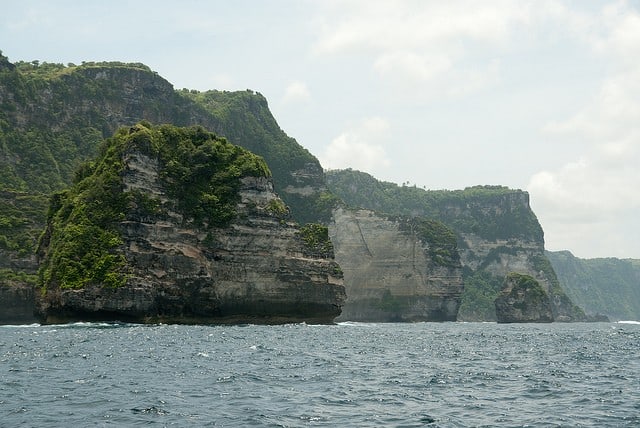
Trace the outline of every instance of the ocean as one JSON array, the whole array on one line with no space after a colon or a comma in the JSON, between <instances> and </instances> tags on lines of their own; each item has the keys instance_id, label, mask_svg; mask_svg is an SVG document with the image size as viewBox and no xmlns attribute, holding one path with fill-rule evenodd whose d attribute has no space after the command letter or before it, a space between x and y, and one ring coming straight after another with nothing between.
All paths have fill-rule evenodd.
<instances>
[{"instance_id":1,"label":"ocean","mask_svg":"<svg viewBox=\"0 0 640 428\"><path fill-rule=\"evenodd\" d=\"M170 426L219 427L506 427L533 426L640 427L640 323L501 324L489 323L425 323L405 324L341 323L336 325L222 326L150 325L96 323L80 323L64 325L0 326L0 427Z\"/></svg>"}]
</instances>

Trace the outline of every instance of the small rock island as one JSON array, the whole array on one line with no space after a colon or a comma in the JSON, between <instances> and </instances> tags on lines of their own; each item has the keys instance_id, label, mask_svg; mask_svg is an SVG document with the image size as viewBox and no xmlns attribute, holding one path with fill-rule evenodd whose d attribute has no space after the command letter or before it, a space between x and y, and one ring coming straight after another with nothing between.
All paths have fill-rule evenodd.
<instances>
[{"instance_id":1,"label":"small rock island","mask_svg":"<svg viewBox=\"0 0 640 428\"><path fill-rule=\"evenodd\" d=\"M554 321L551 302L547 293L538 281L532 277L528 275L512 272L506 276L503 288L500 294L495 300L496 315L498 323L521 323L536 322L541 323Z\"/></svg>"}]
</instances>

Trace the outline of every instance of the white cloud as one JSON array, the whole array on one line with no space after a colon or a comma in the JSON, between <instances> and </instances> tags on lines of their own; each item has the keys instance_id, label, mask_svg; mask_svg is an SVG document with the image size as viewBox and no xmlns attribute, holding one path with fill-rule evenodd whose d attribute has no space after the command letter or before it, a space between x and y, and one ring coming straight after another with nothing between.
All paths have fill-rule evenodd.
<instances>
[{"instance_id":1,"label":"white cloud","mask_svg":"<svg viewBox=\"0 0 640 428\"><path fill-rule=\"evenodd\" d=\"M448 95L457 97L466 95L494 85L500 80L500 60L493 60L486 64L484 68L462 70L456 75L458 83L448 88Z\"/></svg>"},{"instance_id":2,"label":"white cloud","mask_svg":"<svg viewBox=\"0 0 640 428\"><path fill-rule=\"evenodd\" d=\"M383 75L393 75L398 74L401 78L408 77L414 80L427 80L446 72L451 68L451 62L449 58L445 56L435 56L429 57L412 52L406 52L399 51L380 55L376 60L374 64L374 69Z\"/></svg>"},{"instance_id":3,"label":"white cloud","mask_svg":"<svg viewBox=\"0 0 640 428\"><path fill-rule=\"evenodd\" d=\"M601 53L607 55L613 54L620 60L627 62L637 62L640 43L640 15L629 6L628 2L617 2L604 7L601 19L601 25L603 29L604 36L593 40L594 48Z\"/></svg>"},{"instance_id":4,"label":"white cloud","mask_svg":"<svg viewBox=\"0 0 640 428\"><path fill-rule=\"evenodd\" d=\"M482 2L466 1L433 2L415 1L385 1L367 0L333 3L324 10L325 16L322 26L320 37L315 46L315 52L322 54L333 54L363 48L379 51L413 48L442 43L454 45L463 38L492 42L505 40L508 36L510 27L514 22L527 21L531 7L530 2L516 2L500 0Z\"/></svg>"},{"instance_id":5,"label":"white cloud","mask_svg":"<svg viewBox=\"0 0 640 428\"><path fill-rule=\"evenodd\" d=\"M594 15L592 27L598 29L590 35L591 47L607 63L610 71L603 81L600 89L588 104L567 119L549 123L544 129L548 138L561 140L568 137L581 140L583 149L578 161L570 162L556 170L539 172L531 178L528 188L532 196L532 203L545 230L549 247L556 249L566 248L590 256L640 257L638 217L640 209L640 94L640 16L637 11L625 8L627 4L622 2L604 8L600 14Z\"/></svg>"},{"instance_id":6,"label":"white cloud","mask_svg":"<svg viewBox=\"0 0 640 428\"><path fill-rule=\"evenodd\" d=\"M606 78L599 91L588 105L568 119L549 123L544 129L547 133L556 134L577 134L591 141L599 141L624 138L629 132L640 127L638 120L640 116L640 54L636 65Z\"/></svg>"},{"instance_id":7,"label":"white cloud","mask_svg":"<svg viewBox=\"0 0 640 428\"><path fill-rule=\"evenodd\" d=\"M484 56L484 49L510 45L513 29L531 22L533 13L545 8L546 2L516 2L505 0L478 2L464 0L441 2L407 1L382 1L368 0L331 3L325 9L317 40L313 50L316 55L366 54L370 56L371 67L382 80L414 87L419 83L426 92L438 91L445 95L457 95L479 90L495 83L500 62L491 54ZM470 70L465 61L469 55L476 56L476 64Z\"/></svg>"},{"instance_id":8,"label":"white cloud","mask_svg":"<svg viewBox=\"0 0 640 428\"><path fill-rule=\"evenodd\" d=\"M594 158L571 163L555 171L545 171L537 173L531 179L527 189L531 195L532 206L545 230L547 248L554 250L567 249L582 257L638 257L637 240L639 238L638 215L640 211L640 171L635 168L612 169L606 163ZM636 155L635 161L640 160Z\"/></svg>"},{"instance_id":9,"label":"white cloud","mask_svg":"<svg viewBox=\"0 0 640 428\"><path fill-rule=\"evenodd\" d=\"M285 90L285 93L283 99L283 103L290 103L305 102L311 100L311 95L306 84L300 81L294 81L289 84Z\"/></svg>"},{"instance_id":10,"label":"white cloud","mask_svg":"<svg viewBox=\"0 0 640 428\"><path fill-rule=\"evenodd\" d=\"M332 140L320 158L321 163L325 169L338 169L351 168L370 172L375 169L388 167L390 163L386 152L381 142L388 133L389 125L385 119L376 117L366 119L350 129L345 131Z\"/></svg>"}]
</instances>

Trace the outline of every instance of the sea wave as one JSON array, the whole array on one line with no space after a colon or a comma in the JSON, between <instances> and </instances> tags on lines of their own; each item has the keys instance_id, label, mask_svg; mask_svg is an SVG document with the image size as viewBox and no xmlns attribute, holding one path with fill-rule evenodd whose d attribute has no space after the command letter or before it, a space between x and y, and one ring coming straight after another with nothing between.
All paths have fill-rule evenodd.
<instances>
[{"instance_id":1,"label":"sea wave","mask_svg":"<svg viewBox=\"0 0 640 428\"><path fill-rule=\"evenodd\" d=\"M0 342L0 390L12 392L1 397L0 426L58 427L63 425L256 426L507 426L639 426L640 361L637 357L640 328L623 324L582 323L527 325L464 323L427 323L405 324L339 323L339 327L295 324L284 326L208 326L81 323L1 330Z\"/></svg>"},{"instance_id":2,"label":"sea wave","mask_svg":"<svg viewBox=\"0 0 640 428\"><path fill-rule=\"evenodd\" d=\"M33 323L31 324L12 324L0 325L0 328L30 328L39 327L42 325L38 323Z\"/></svg>"}]
</instances>

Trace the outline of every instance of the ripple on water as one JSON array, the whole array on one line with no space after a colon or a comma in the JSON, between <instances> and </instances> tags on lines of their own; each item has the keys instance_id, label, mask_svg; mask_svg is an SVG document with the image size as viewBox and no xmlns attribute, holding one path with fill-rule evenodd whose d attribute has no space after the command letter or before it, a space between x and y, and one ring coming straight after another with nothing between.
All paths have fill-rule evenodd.
<instances>
[{"instance_id":1,"label":"ripple on water","mask_svg":"<svg viewBox=\"0 0 640 428\"><path fill-rule=\"evenodd\" d=\"M640 327L636 324L584 324L512 325L457 323L385 324L343 323L333 326L185 326L82 323L56 326L3 327L0 331L0 420L8 426L112 425L277 426L638 426L640 410Z\"/></svg>"}]
</instances>

